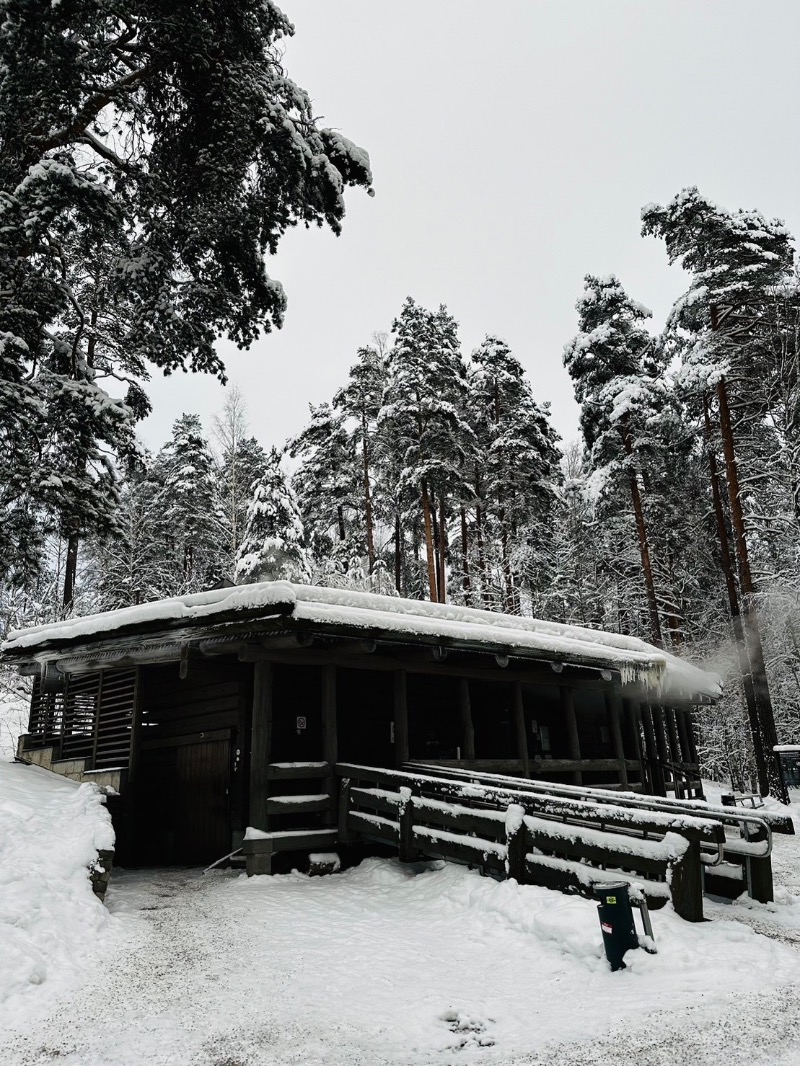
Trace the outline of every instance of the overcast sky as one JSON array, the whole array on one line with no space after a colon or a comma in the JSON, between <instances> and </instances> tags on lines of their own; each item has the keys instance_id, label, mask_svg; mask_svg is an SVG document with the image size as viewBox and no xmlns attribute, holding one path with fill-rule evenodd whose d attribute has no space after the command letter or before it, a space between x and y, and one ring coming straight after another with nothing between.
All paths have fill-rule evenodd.
<instances>
[{"instance_id":1,"label":"overcast sky","mask_svg":"<svg viewBox=\"0 0 800 1066\"><path fill-rule=\"evenodd\" d=\"M407 294L428 307L445 303L459 323L465 354L489 331L504 337L529 373L537 400L550 400L556 427L567 441L577 436L577 410L560 352L577 327L574 306L585 273L616 273L632 296L652 308L657 328L686 282L679 268L668 267L662 243L640 236L639 209L649 201L664 202L689 183L727 207L754 207L785 220L794 234L800 233L800 129L798 125L800 6L795 0L558 0L402 0L284 0L282 6L297 28L284 57L289 75L312 95L318 116L370 151L376 195L350 189L343 235L299 229L286 236L268 271L286 286L289 304L285 326L243 354L223 343L229 376L245 393L251 429L264 445L280 444L304 425L309 403L327 401L342 383L356 351L376 331L389 329ZM151 382L154 412L141 431L153 449L167 439L172 421L186 410L198 413L207 426L224 401L224 389L212 379L184 374Z\"/></svg>"}]
</instances>

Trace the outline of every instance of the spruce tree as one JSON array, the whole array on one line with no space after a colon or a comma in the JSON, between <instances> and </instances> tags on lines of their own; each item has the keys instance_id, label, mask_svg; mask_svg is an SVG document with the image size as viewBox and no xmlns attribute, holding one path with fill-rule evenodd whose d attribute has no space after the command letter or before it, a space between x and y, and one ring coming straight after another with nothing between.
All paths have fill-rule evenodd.
<instances>
[{"instance_id":1,"label":"spruce tree","mask_svg":"<svg viewBox=\"0 0 800 1066\"><path fill-rule=\"evenodd\" d=\"M236 576L237 583L247 583L265 580L282 580L305 582L309 577L308 559L304 544L303 525L296 499L282 470L280 455L274 447L268 455L265 472L256 484L247 512L245 532L238 556Z\"/></svg>"},{"instance_id":2,"label":"spruce tree","mask_svg":"<svg viewBox=\"0 0 800 1066\"><path fill-rule=\"evenodd\" d=\"M504 341L490 334L472 354L470 372L470 402L479 449L481 472L479 486L483 508L493 521L499 543L503 588L502 602L507 611L520 613L519 572L512 555L522 562L529 582L545 578L543 562L557 502L557 486L560 480L558 438L549 420L549 409L535 402L521 365Z\"/></svg>"},{"instance_id":3,"label":"spruce tree","mask_svg":"<svg viewBox=\"0 0 800 1066\"><path fill-rule=\"evenodd\" d=\"M164 545L172 576L172 594L181 594L202 591L221 577L225 548L224 525L219 514L215 483L214 461L197 415L185 414L174 423L171 438L158 454L154 472L160 483L158 498L159 510L160 542Z\"/></svg>"}]
</instances>

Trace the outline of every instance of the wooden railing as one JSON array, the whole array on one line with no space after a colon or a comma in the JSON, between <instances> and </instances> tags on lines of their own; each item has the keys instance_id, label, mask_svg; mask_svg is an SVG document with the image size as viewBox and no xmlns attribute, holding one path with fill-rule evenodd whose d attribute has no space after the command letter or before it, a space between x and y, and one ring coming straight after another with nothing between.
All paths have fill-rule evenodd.
<instances>
[{"instance_id":1,"label":"wooden railing","mask_svg":"<svg viewBox=\"0 0 800 1066\"><path fill-rule=\"evenodd\" d=\"M340 782L338 841L342 845L366 838L396 847L403 862L431 856L466 863L498 877L589 896L592 883L629 876L652 907L663 906L670 898L677 913L689 921L703 920L702 848L716 849L720 860L725 836L723 825L710 819L666 811L638 811L609 803L540 793L530 790L528 780L513 787L459 781L448 777L339 763L335 770Z\"/></svg>"},{"instance_id":2,"label":"wooden railing","mask_svg":"<svg viewBox=\"0 0 800 1066\"><path fill-rule=\"evenodd\" d=\"M777 812L746 811L695 800L684 800L619 792L611 794L606 790L582 786L554 784L468 770L459 770L418 762L403 764L407 771L440 776L455 781L530 791L549 796L605 803L641 812L667 812L686 815L723 825L726 831L721 858L717 846L701 845L705 891L735 897L745 891L758 902L770 902L774 899L771 860L773 832L794 834L791 816Z\"/></svg>"}]
</instances>

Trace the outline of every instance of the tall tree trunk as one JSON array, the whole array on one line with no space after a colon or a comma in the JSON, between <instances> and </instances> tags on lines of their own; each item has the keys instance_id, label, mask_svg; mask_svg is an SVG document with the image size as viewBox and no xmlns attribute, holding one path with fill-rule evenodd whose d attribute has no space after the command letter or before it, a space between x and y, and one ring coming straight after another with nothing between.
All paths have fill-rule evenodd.
<instances>
[{"instance_id":1,"label":"tall tree trunk","mask_svg":"<svg viewBox=\"0 0 800 1066\"><path fill-rule=\"evenodd\" d=\"M471 580L469 558L469 545L466 512L464 506L460 506L461 537L462 559L462 578L465 601L467 606L472 606L472 595Z\"/></svg>"},{"instance_id":2,"label":"tall tree trunk","mask_svg":"<svg viewBox=\"0 0 800 1066\"><path fill-rule=\"evenodd\" d=\"M721 378L717 384L721 433L728 485L728 494L736 555L738 560L742 594L744 631L750 653L754 691L759 714L763 747L770 793L783 802L789 803L788 795L773 748L777 741L774 717L766 671L755 597L755 590L750 566L731 417L725 378Z\"/></svg>"},{"instance_id":3,"label":"tall tree trunk","mask_svg":"<svg viewBox=\"0 0 800 1066\"><path fill-rule=\"evenodd\" d=\"M485 552L483 529L483 514L481 506L477 504L476 509L476 538L478 561L478 567L481 586L481 591L483 603L485 608L491 608L491 603L487 591L488 585Z\"/></svg>"},{"instance_id":4,"label":"tall tree trunk","mask_svg":"<svg viewBox=\"0 0 800 1066\"><path fill-rule=\"evenodd\" d=\"M659 647L663 646L663 642L649 546L642 502L636 472L631 463L629 471L630 489L636 524L642 566L645 582L653 642ZM633 449L628 421L625 417L619 425L625 451L629 459L633 457Z\"/></svg>"},{"instance_id":5,"label":"tall tree trunk","mask_svg":"<svg viewBox=\"0 0 800 1066\"><path fill-rule=\"evenodd\" d=\"M346 533L343 512L343 507L340 503L337 507L337 522L339 539L342 543L346 538Z\"/></svg>"},{"instance_id":6,"label":"tall tree trunk","mask_svg":"<svg viewBox=\"0 0 800 1066\"><path fill-rule=\"evenodd\" d=\"M437 603L437 586L433 538L431 508L427 483L423 480L421 484L421 495L423 511L429 593L430 600Z\"/></svg>"},{"instance_id":7,"label":"tall tree trunk","mask_svg":"<svg viewBox=\"0 0 800 1066\"><path fill-rule=\"evenodd\" d=\"M508 543L508 532L505 519L505 511L501 509L498 516L501 530L501 561L505 585L505 610L509 613L515 613L515 594Z\"/></svg>"},{"instance_id":8,"label":"tall tree trunk","mask_svg":"<svg viewBox=\"0 0 800 1066\"><path fill-rule=\"evenodd\" d=\"M399 595L402 591L402 578L401 529L400 516L399 511L396 511L394 536L395 544L395 585Z\"/></svg>"},{"instance_id":9,"label":"tall tree trunk","mask_svg":"<svg viewBox=\"0 0 800 1066\"><path fill-rule=\"evenodd\" d=\"M703 395L705 433L707 444L713 503L719 543L721 562L729 604L739 667L749 721L760 791L768 792L768 779L764 757L762 734L754 688L751 662L743 628L733 563L730 551L720 484L720 475L714 453L708 395Z\"/></svg>"},{"instance_id":10,"label":"tall tree trunk","mask_svg":"<svg viewBox=\"0 0 800 1066\"><path fill-rule=\"evenodd\" d=\"M438 538L439 560L438 566L439 582L439 602L443 603L447 602L446 550L447 544L447 535L445 513L446 509L445 504L445 494L442 492L439 503L439 521Z\"/></svg>"},{"instance_id":11,"label":"tall tree trunk","mask_svg":"<svg viewBox=\"0 0 800 1066\"><path fill-rule=\"evenodd\" d=\"M369 574L371 575L374 569L375 561L374 534L374 525L369 465L369 454L366 418L362 416L362 450L363 484L365 512L366 536Z\"/></svg>"},{"instance_id":12,"label":"tall tree trunk","mask_svg":"<svg viewBox=\"0 0 800 1066\"><path fill-rule=\"evenodd\" d=\"M79 536L77 532L71 532L67 538L67 550L65 564L65 571L63 591L63 605L65 612L69 612L73 605L76 581L79 544Z\"/></svg>"},{"instance_id":13,"label":"tall tree trunk","mask_svg":"<svg viewBox=\"0 0 800 1066\"><path fill-rule=\"evenodd\" d=\"M439 528L435 492L431 488L430 495L430 500L432 532L436 582L436 602L440 602L440 593L442 581L441 576L439 545Z\"/></svg>"}]
</instances>

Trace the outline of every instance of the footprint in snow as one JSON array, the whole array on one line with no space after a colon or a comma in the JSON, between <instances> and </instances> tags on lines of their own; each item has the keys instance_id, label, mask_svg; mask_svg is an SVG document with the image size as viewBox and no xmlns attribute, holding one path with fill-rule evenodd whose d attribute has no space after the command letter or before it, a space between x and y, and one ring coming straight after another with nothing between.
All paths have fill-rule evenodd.
<instances>
[{"instance_id":1,"label":"footprint in snow","mask_svg":"<svg viewBox=\"0 0 800 1066\"><path fill-rule=\"evenodd\" d=\"M493 1046L495 1042L493 1038L487 1031L487 1022L463 1011L451 1009L440 1015L440 1020L445 1023L456 1039L448 1045L447 1050L455 1051L470 1048ZM488 1023L492 1023L493 1019L488 1019Z\"/></svg>"}]
</instances>

